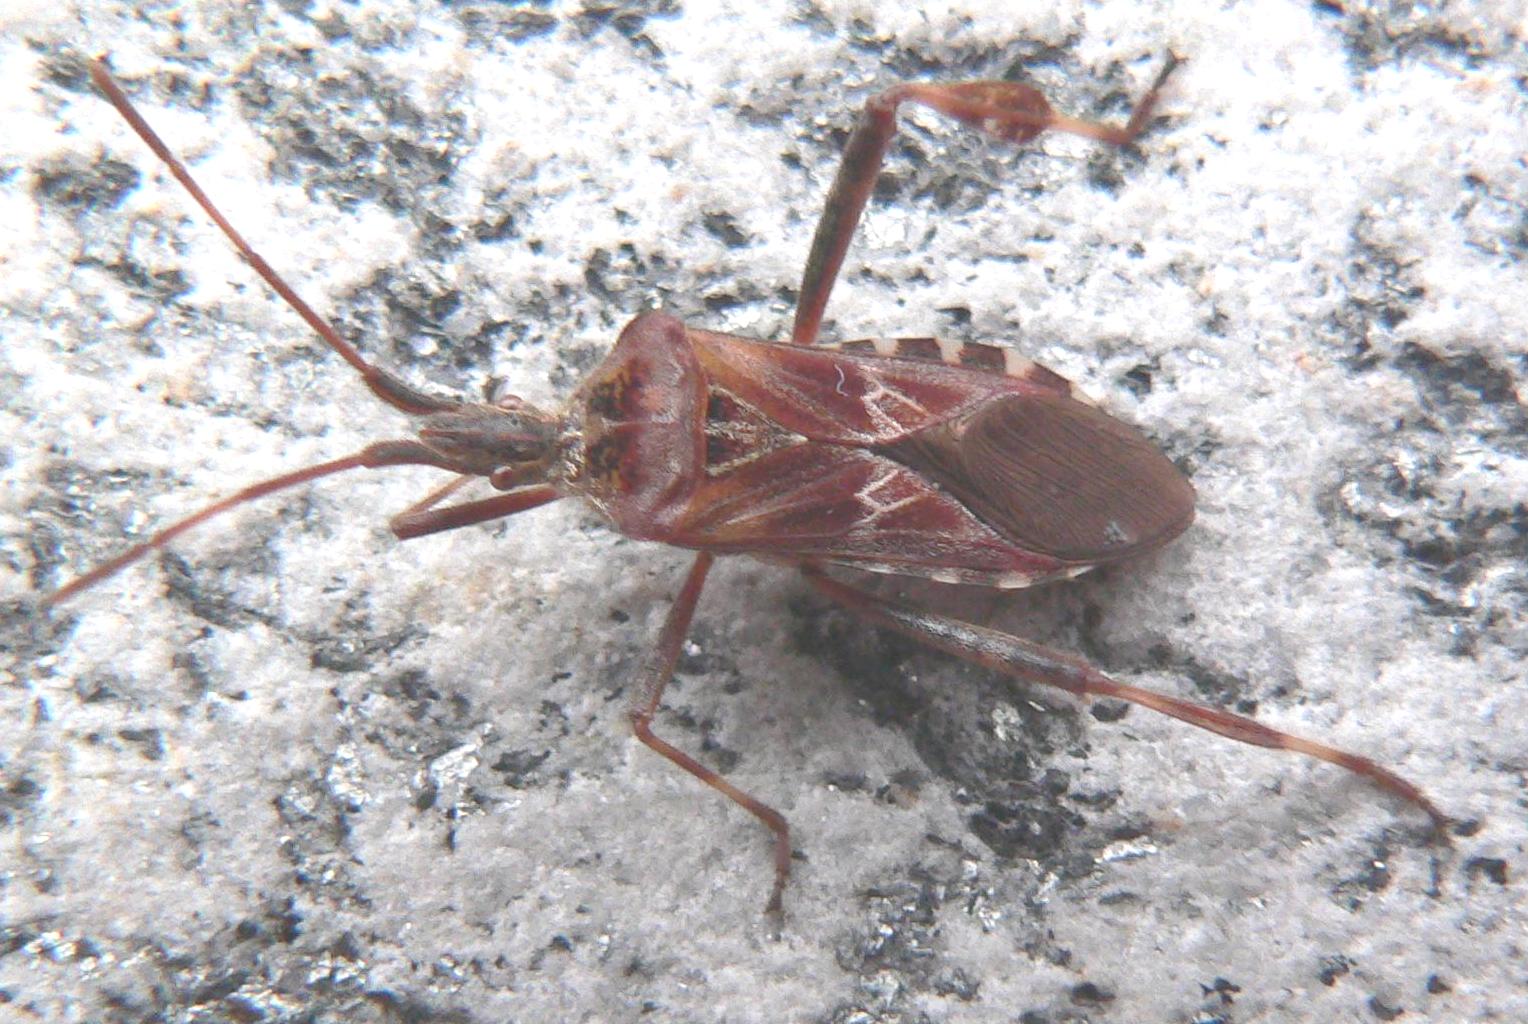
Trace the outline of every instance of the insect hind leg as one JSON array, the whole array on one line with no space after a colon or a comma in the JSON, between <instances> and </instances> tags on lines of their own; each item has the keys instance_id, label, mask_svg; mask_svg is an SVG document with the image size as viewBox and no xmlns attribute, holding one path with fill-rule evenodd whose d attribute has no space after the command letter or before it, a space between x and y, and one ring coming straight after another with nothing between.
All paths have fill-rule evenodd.
<instances>
[{"instance_id":1,"label":"insect hind leg","mask_svg":"<svg viewBox=\"0 0 1528 1024\"><path fill-rule=\"evenodd\" d=\"M1424 811L1431 819L1435 836L1446 844L1451 820L1415 784L1368 758L1277 730L1232 712L1117 682L1079 658L1010 635L890 601L830 577L814 566L803 567L811 584L828 598L878 625L891 628L928 645L1024 681L1049 685L1083 697L1105 696L1137 704L1239 742L1298 753L1343 767Z\"/></svg>"},{"instance_id":2,"label":"insect hind leg","mask_svg":"<svg viewBox=\"0 0 1528 1024\"><path fill-rule=\"evenodd\" d=\"M1111 145L1126 146L1144 131L1154 112L1164 83L1182 60L1172 53L1123 126L1104 124L1057 113L1038 89L1023 83L1007 81L972 81L948 84L906 83L891 87L868 100L847 143L815 231L800 286L792 334L792 343L807 345L816 342L825 309L852 238L897 129L896 111L904 102L924 106L1000 140L1023 144L1048 130L1070 133Z\"/></svg>"}]
</instances>

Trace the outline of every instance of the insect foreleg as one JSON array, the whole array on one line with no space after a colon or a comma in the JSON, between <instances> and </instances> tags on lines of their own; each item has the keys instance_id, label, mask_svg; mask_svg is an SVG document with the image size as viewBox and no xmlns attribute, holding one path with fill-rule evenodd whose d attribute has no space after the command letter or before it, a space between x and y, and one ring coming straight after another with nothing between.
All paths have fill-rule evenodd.
<instances>
[{"instance_id":1,"label":"insect foreleg","mask_svg":"<svg viewBox=\"0 0 1528 1024\"><path fill-rule=\"evenodd\" d=\"M411 508L391 518L388 526L398 539L407 540L509 516L556 500L562 495L552 486L534 486L483 499L437 508Z\"/></svg>"},{"instance_id":2,"label":"insect foreleg","mask_svg":"<svg viewBox=\"0 0 1528 1024\"><path fill-rule=\"evenodd\" d=\"M1415 784L1367 758L1276 730L1241 715L1117 682L1100 672L1082 659L997 631L896 603L829 577L814 567L804 568L811 585L837 603L881 626L892 628L926 644L1022 680L1056 687L1077 695L1110 697L1140 705L1243 743L1296 752L1344 767L1425 811L1432 820L1437 835L1446 841L1449 820Z\"/></svg>"}]
</instances>

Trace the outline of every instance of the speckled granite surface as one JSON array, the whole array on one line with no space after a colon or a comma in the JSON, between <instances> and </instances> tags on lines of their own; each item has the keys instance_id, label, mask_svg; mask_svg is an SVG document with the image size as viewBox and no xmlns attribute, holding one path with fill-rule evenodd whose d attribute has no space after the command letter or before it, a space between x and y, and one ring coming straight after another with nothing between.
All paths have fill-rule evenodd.
<instances>
[{"instance_id":1,"label":"speckled granite surface","mask_svg":"<svg viewBox=\"0 0 1528 1024\"><path fill-rule=\"evenodd\" d=\"M0 735L0 1016L20 1021L252 1020L1014 1022L1516 1020L1528 1017L1524 896L1528 505L1524 24L1506 3L1433 13L1410 5L958 3L900 15L868 3L118 5L17 3L0 15L0 335L4 728ZM1068 112L1119 118L1170 48L1186 57L1152 132L1129 154L1057 137L1019 153L913 115L828 313L834 337L931 334L1015 344L1150 433L1194 478L1200 518L1181 540L1139 565L1026 595L961 597L961 612L1083 653L1124 680L1217 703L1376 756L1468 822L1450 850L1427 846L1420 816L1332 768L1234 745L1147 714L1028 693L830 612L785 570L734 560L717 569L659 728L790 816L799 853L783 941L766 938L764 833L627 737L626 690L684 573L684 554L623 540L571 505L399 546L384 521L435 485L430 473L357 474L250 508L42 619L35 596L211 495L403 430L241 265L83 80L79 55L107 48L131 93L261 250L370 353L425 385L475 394L498 382L538 402L567 393L635 312L658 305L709 328L782 337L814 218L857 103L895 80L1029 74Z\"/></svg>"}]
</instances>

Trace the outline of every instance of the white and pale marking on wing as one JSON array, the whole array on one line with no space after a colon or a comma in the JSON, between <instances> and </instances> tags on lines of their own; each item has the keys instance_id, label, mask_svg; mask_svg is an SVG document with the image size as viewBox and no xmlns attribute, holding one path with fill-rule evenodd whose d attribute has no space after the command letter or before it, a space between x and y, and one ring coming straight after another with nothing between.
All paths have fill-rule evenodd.
<instances>
[{"instance_id":1,"label":"white and pale marking on wing","mask_svg":"<svg viewBox=\"0 0 1528 1024\"><path fill-rule=\"evenodd\" d=\"M881 494L902 482L907 471L900 468L882 470L855 492L855 497L864 510L862 522L868 528L882 517L926 499L927 495L903 488L901 497L897 493Z\"/></svg>"},{"instance_id":2,"label":"white and pale marking on wing","mask_svg":"<svg viewBox=\"0 0 1528 1024\"><path fill-rule=\"evenodd\" d=\"M1004 348L1003 353L1005 375L1022 379L1030 376L1035 372L1037 364L1012 349Z\"/></svg>"},{"instance_id":3,"label":"white and pale marking on wing","mask_svg":"<svg viewBox=\"0 0 1528 1024\"><path fill-rule=\"evenodd\" d=\"M1017 571L994 572L971 569L871 562L845 559L834 563L863 571L887 575L924 578L941 583L957 585L980 586L997 589L1014 590L1077 577L1093 569L1093 565L1079 565L1048 573L1028 573Z\"/></svg>"},{"instance_id":4,"label":"white and pale marking on wing","mask_svg":"<svg viewBox=\"0 0 1528 1024\"><path fill-rule=\"evenodd\" d=\"M941 361L949 365L960 365L962 352L965 348L965 343L960 341L942 338L935 338L940 353Z\"/></svg>"},{"instance_id":5,"label":"white and pale marking on wing","mask_svg":"<svg viewBox=\"0 0 1528 1024\"><path fill-rule=\"evenodd\" d=\"M897 338L875 337L841 342L824 343L819 347L829 350L922 362L935 362L1008 376L1054 387L1066 387L1068 382L1047 368L1023 356L1013 348L981 343L970 343L948 338Z\"/></svg>"},{"instance_id":6,"label":"white and pale marking on wing","mask_svg":"<svg viewBox=\"0 0 1528 1024\"><path fill-rule=\"evenodd\" d=\"M882 432L896 433L910 426L926 423L932 418L930 412L921 404L899 389L889 386L877 376L870 379L870 386L865 391L863 402L867 414Z\"/></svg>"}]
</instances>

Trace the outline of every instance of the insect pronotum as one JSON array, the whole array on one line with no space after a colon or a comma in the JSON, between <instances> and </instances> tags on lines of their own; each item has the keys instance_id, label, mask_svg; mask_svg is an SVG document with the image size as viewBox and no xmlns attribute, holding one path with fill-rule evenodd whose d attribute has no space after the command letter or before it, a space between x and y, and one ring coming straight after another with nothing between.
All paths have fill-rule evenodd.
<instances>
[{"instance_id":1,"label":"insect pronotum","mask_svg":"<svg viewBox=\"0 0 1528 1024\"><path fill-rule=\"evenodd\" d=\"M212 516L265 495L351 469L427 465L457 474L454 480L390 520L392 533L404 540L503 517L562 498L581 496L623 534L698 551L637 684L628 717L639 740L756 816L773 834L774 876L765 911L778 919L792 851L785 817L653 733L653 721L716 555L746 554L797 567L818 592L869 621L1022 680L1138 704L1244 743L1300 753L1344 767L1427 812L1440 836L1449 820L1417 786L1367 758L1279 731L1240 715L1117 682L1073 655L878 596L852 578L868 571L1009 589L1062 579L1157 548L1182 532L1193 519L1194 490L1173 464L1138 432L1082 398L1060 376L1001 347L920 338L818 343L819 327L835 280L895 130L899 105L919 104L998 139L1024 144L1046 131L1068 132L1118 146L1140 136L1178 59L1171 56L1121 128L1062 116L1031 86L1004 81L897 85L869 99L850 138L807 258L790 342L762 341L695 328L661 312L643 313L624 327L612 351L558 412L543 411L512 395L490 403L430 395L370 362L291 289L228 222L97 60L89 65L95 84L268 285L355 371L378 399L418 421L415 437L372 443L356 453L253 484L165 528L47 596L48 606L72 599ZM483 477L500 494L443 505L462 484Z\"/></svg>"}]
</instances>

